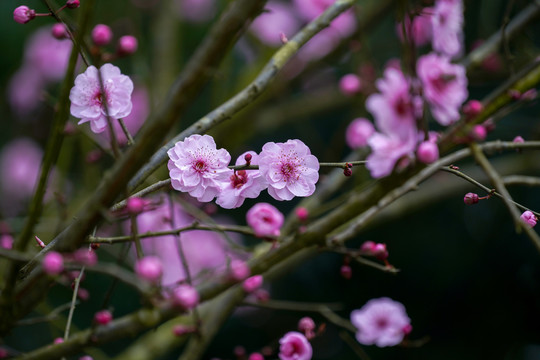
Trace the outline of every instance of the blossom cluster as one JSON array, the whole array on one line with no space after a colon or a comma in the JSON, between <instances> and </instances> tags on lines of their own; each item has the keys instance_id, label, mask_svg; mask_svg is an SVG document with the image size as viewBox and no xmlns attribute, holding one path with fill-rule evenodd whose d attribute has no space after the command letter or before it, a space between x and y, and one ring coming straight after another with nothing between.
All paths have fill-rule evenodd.
<instances>
[{"instance_id":1,"label":"blossom cluster","mask_svg":"<svg viewBox=\"0 0 540 360\"><path fill-rule=\"evenodd\" d=\"M309 196L315 191L315 184L318 180L319 163L316 157L312 155L309 148L300 140L289 140L285 143L279 143L269 142L264 145L260 154L251 151L243 154L236 161L236 165L258 165L258 169L233 170L228 167L232 156L224 149L217 149L214 139L208 135L200 135L196 134L176 143L168 152L169 160L168 165L172 186L177 190L188 193L202 202L208 202L217 197L216 203L222 207L228 209L240 207L246 198L256 198L263 190L267 189L269 194L276 200L290 200L296 196L302 197Z\"/></svg>"},{"instance_id":2,"label":"blossom cluster","mask_svg":"<svg viewBox=\"0 0 540 360\"><path fill-rule=\"evenodd\" d=\"M367 158L367 167L373 178L388 176L397 167L406 166L415 155L418 160L425 163L432 163L439 158L436 133L426 133L417 128L417 124L423 116L424 107L428 107L434 119L442 126L447 126L457 121L460 117L460 108L468 97L466 71L463 66L451 63L451 59L461 52L461 35L463 20L463 8L461 0L437 0L433 9L427 8L420 11L420 15L411 20L407 18L404 24L398 24L398 33L403 37L403 29L416 45L422 45L432 39L432 46L435 51L419 57L416 66L416 78L403 73L399 65L393 64L385 69L382 79L377 80L375 84L379 92L370 95L366 101L366 108L373 115L376 131L367 119L357 119L352 122L347 131L347 143L354 148L370 145L371 153Z\"/></svg>"}]
</instances>

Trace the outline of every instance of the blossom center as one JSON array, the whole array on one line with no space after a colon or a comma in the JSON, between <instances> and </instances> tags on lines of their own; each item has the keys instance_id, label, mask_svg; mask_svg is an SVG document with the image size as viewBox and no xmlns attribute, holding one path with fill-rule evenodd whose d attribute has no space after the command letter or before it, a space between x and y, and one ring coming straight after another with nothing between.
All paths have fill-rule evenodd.
<instances>
[{"instance_id":1,"label":"blossom center","mask_svg":"<svg viewBox=\"0 0 540 360\"><path fill-rule=\"evenodd\" d=\"M205 161L198 159L193 165L193 169L198 172L201 173L205 172L207 169L207 165Z\"/></svg>"},{"instance_id":2,"label":"blossom center","mask_svg":"<svg viewBox=\"0 0 540 360\"><path fill-rule=\"evenodd\" d=\"M287 181L294 177L296 172L296 168L295 165L290 163L291 162L286 162L281 165L281 173L283 176Z\"/></svg>"},{"instance_id":3,"label":"blossom center","mask_svg":"<svg viewBox=\"0 0 540 360\"><path fill-rule=\"evenodd\" d=\"M402 97L399 97L394 106L395 108L396 113L401 116L404 116L408 114L409 112L410 106L411 106L409 102Z\"/></svg>"},{"instance_id":4,"label":"blossom center","mask_svg":"<svg viewBox=\"0 0 540 360\"><path fill-rule=\"evenodd\" d=\"M388 325L388 319L381 317L376 320L376 326L380 329L385 329Z\"/></svg>"},{"instance_id":5,"label":"blossom center","mask_svg":"<svg viewBox=\"0 0 540 360\"><path fill-rule=\"evenodd\" d=\"M244 170L240 170L234 173L231 177L230 177L233 188L240 188L245 184L246 184L248 179L247 172Z\"/></svg>"}]
</instances>

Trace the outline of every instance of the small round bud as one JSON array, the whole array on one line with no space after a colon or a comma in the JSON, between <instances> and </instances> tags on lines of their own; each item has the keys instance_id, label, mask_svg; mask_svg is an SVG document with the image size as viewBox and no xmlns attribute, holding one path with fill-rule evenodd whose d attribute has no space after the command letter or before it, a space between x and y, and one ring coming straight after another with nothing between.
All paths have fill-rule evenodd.
<instances>
[{"instance_id":1,"label":"small round bud","mask_svg":"<svg viewBox=\"0 0 540 360\"><path fill-rule=\"evenodd\" d=\"M362 85L360 78L357 75L353 74L347 74L340 79L339 86L340 90L343 94L348 96L352 96L356 94L361 91Z\"/></svg>"},{"instance_id":2,"label":"small round bud","mask_svg":"<svg viewBox=\"0 0 540 360\"><path fill-rule=\"evenodd\" d=\"M252 159L252 155L248 153L246 155L245 153L244 159L246 163L246 165L250 165Z\"/></svg>"},{"instance_id":3,"label":"small round bud","mask_svg":"<svg viewBox=\"0 0 540 360\"><path fill-rule=\"evenodd\" d=\"M303 333L310 332L314 331L316 326L315 323L312 318L308 317L304 317L300 319L298 325L298 330Z\"/></svg>"},{"instance_id":4,"label":"small round bud","mask_svg":"<svg viewBox=\"0 0 540 360\"><path fill-rule=\"evenodd\" d=\"M64 339L60 337L58 337L54 339L53 344L59 344L64 342Z\"/></svg>"},{"instance_id":5,"label":"small round bud","mask_svg":"<svg viewBox=\"0 0 540 360\"><path fill-rule=\"evenodd\" d=\"M373 255L373 252L376 244L372 241L367 241L363 243L360 248L360 251L366 255Z\"/></svg>"},{"instance_id":6,"label":"small round bud","mask_svg":"<svg viewBox=\"0 0 540 360\"><path fill-rule=\"evenodd\" d=\"M66 7L71 9L78 8L80 5L80 1L78 0L68 0L66 3Z\"/></svg>"},{"instance_id":7,"label":"small round bud","mask_svg":"<svg viewBox=\"0 0 540 360\"><path fill-rule=\"evenodd\" d=\"M95 45L99 46L103 46L108 44L111 40L113 35L112 31L109 26L102 24L97 24L93 29L91 33L91 38Z\"/></svg>"},{"instance_id":8,"label":"small round bud","mask_svg":"<svg viewBox=\"0 0 540 360\"><path fill-rule=\"evenodd\" d=\"M426 164L430 164L434 162L439 159L439 152L437 144L431 141L424 141L418 146L417 153L417 157L419 161Z\"/></svg>"},{"instance_id":9,"label":"small round bud","mask_svg":"<svg viewBox=\"0 0 540 360\"><path fill-rule=\"evenodd\" d=\"M346 130L346 142L349 147L353 149L361 148L366 146L368 140L375 132L374 126L372 122L365 118L355 118L349 125Z\"/></svg>"},{"instance_id":10,"label":"small round bud","mask_svg":"<svg viewBox=\"0 0 540 360\"><path fill-rule=\"evenodd\" d=\"M513 140L514 143L523 143L525 142L524 138L518 135L519 136L516 136Z\"/></svg>"},{"instance_id":11,"label":"small round bud","mask_svg":"<svg viewBox=\"0 0 540 360\"><path fill-rule=\"evenodd\" d=\"M524 212L523 212L521 216L520 217L525 224L530 228L534 227L537 223L538 218L534 215L535 214L528 210Z\"/></svg>"},{"instance_id":12,"label":"small round bud","mask_svg":"<svg viewBox=\"0 0 540 360\"><path fill-rule=\"evenodd\" d=\"M486 139L487 135L487 129L482 125L475 125L472 129L471 134L472 138L476 141L482 141Z\"/></svg>"},{"instance_id":13,"label":"small round bud","mask_svg":"<svg viewBox=\"0 0 540 360\"><path fill-rule=\"evenodd\" d=\"M373 255L379 260L383 260L387 259L389 254L388 253L386 246L386 244L380 243L376 243L373 249Z\"/></svg>"},{"instance_id":14,"label":"small round bud","mask_svg":"<svg viewBox=\"0 0 540 360\"><path fill-rule=\"evenodd\" d=\"M352 172L351 168L347 167L346 167L343 172L345 176L349 177L352 176Z\"/></svg>"},{"instance_id":15,"label":"small round bud","mask_svg":"<svg viewBox=\"0 0 540 360\"><path fill-rule=\"evenodd\" d=\"M307 208L303 207L299 207L295 209L295 213L298 219L303 222L307 221L309 216L309 212L308 212Z\"/></svg>"},{"instance_id":16,"label":"small round bud","mask_svg":"<svg viewBox=\"0 0 540 360\"><path fill-rule=\"evenodd\" d=\"M464 203L467 205L472 205L478 203L479 199L478 195L475 193L468 192L464 197Z\"/></svg>"},{"instance_id":17,"label":"small round bud","mask_svg":"<svg viewBox=\"0 0 540 360\"><path fill-rule=\"evenodd\" d=\"M230 265L229 274L232 280L235 281L241 281L247 278L250 274L250 269L246 262L245 262L241 260L233 260Z\"/></svg>"},{"instance_id":18,"label":"small round bud","mask_svg":"<svg viewBox=\"0 0 540 360\"><path fill-rule=\"evenodd\" d=\"M58 275L63 271L64 267L64 263L62 255L59 253L54 251L50 251L44 256L42 265L44 272L50 275Z\"/></svg>"},{"instance_id":19,"label":"small round bud","mask_svg":"<svg viewBox=\"0 0 540 360\"><path fill-rule=\"evenodd\" d=\"M258 353L253 353L249 356L248 360L264 360L264 358L262 354Z\"/></svg>"},{"instance_id":20,"label":"small round bud","mask_svg":"<svg viewBox=\"0 0 540 360\"><path fill-rule=\"evenodd\" d=\"M111 312L107 310L103 310L98 312L94 315L94 320L97 324L102 325L106 325L112 321L113 317Z\"/></svg>"},{"instance_id":21,"label":"small round bud","mask_svg":"<svg viewBox=\"0 0 540 360\"><path fill-rule=\"evenodd\" d=\"M182 336L187 334L192 333L196 330L195 329L193 326L177 325L173 327L173 334L176 336Z\"/></svg>"},{"instance_id":22,"label":"small round bud","mask_svg":"<svg viewBox=\"0 0 540 360\"><path fill-rule=\"evenodd\" d=\"M89 291L86 289L81 287L80 286L77 294L78 298L84 301L88 300L90 297Z\"/></svg>"},{"instance_id":23,"label":"small round bud","mask_svg":"<svg viewBox=\"0 0 540 360\"><path fill-rule=\"evenodd\" d=\"M352 277L352 268L348 265L342 265L340 269L340 275L344 278L348 280L349 279Z\"/></svg>"},{"instance_id":24,"label":"small round bud","mask_svg":"<svg viewBox=\"0 0 540 360\"><path fill-rule=\"evenodd\" d=\"M263 280L263 279L262 275L256 275L248 278L243 282L242 286L245 292L250 293L251 293L258 289L262 286Z\"/></svg>"},{"instance_id":25,"label":"small round bud","mask_svg":"<svg viewBox=\"0 0 540 360\"><path fill-rule=\"evenodd\" d=\"M52 28L52 36L59 40L68 38L68 34L65 25L61 23L55 23Z\"/></svg>"},{"instance_id":26,"label":"small round bud","mask_svg":"<svg viewBox=\"0 0 540 360\"><path fill-rule=\"evenodd\" d=\"M408 324L403 327L402 331L404 335L407 335L411 333L413 328L412 329L412 325Z\"/></svg>"},{"instance_id":27,"label":"small round bud","mask_svg":"<svg viewBox=\"0 0 540 360\"><path fill-rule=\"evenodd\" d=\"M521 95L521 92L518 90L514 89L510 89L509 91L508 89L508 94L513 100L517 100L520 99Z\"/></svg>"},{"instance_id":28,"label":"small round bud","mask_svg":"<svg viewBox=\"0 0 540 360\"><path fill-rule=\"evenodd\" d=\"M26 6L23 5L16 8L13 13L13 17L16 22L21 24L25 24L34 19L36 15L35 10L31 9Z\"/></svg>"},{"instance_id":29,"label":"small round bud","mask_svg":"<svg viewBox=\"0 0 540 360\"><path fill-rule=\"evenodd\" d=\"M173 300L174 304L179 306L187 310L193 309L198 305L199 301L199 295L196 289L191 286L187 284L184 284L177 287L173 292Z\"/></svg>"},{"instance_id":30,"label":"small round bud","mask_svg":"<svg viewBox=\"0 0 540 360\"><path fill-rule=\"evenodd\" d=\"M234 355L238 358L242 358L245 357L246 353L246 349L242 346L235 346L235 348L233 350Z\"/></svg>"},{"instance_id":31,"label":"small round bud","mask_svg":"<svg viewBox=\"0 0 540 360\"><path fill-rule=\"evenodd\" d=\"M126 209L129 214L135 215L139 214L143 211L146 204L145 200L139 197L132 197L127 199L126 204Z\"/></svg>"},{"instance_id":32,"label":"small round bud","mask_svg":"<svg viewBox=\"0 0 540 360\"><path fill-rule=\"evenodd\" d=\"M99 243L91 243L91 245L90 245L92 250L96 250L100 248L101 244Z\"/></svg>"},{"instance_id":33,"label":"small round bud","mask_svg":"<svg viewBox=\"0 0 540 360\"><path fill-rule=\"evenodd\" d=\"M118 42L118 46L117 51L119 55L124 56L130 55L136 52L136 51L138 47L138 42L136 38L133 36L127 35L121 37Z\"/></svg>"},{"instance_id":34,"label":"small round bud","mask_svg":"<svg viewBox=\"0 0 540 360\"><path fill-rule=\"evenodd\" d=\"M138 276L143 279L152 283L159 283L163 273L162 262L158 257L152 256L146 256L136 262L135 267L135 271Z\"/></svg>"},{"instance_id":35,"label":"small round bud","mask_svg":"<svg viewBox=\"0 0 540 360\"><path fill-rule=\"evenodd\" d=\"M483 105L480 101L476 100L469 100L463 107L463 113L469 118L473 118L479 114L483 109Z\"/></svg>"},{"instance_id":36,"label":"small round bud","mask_svg":"<svg viewBox=\"0 0 540 360\"><path fill-rule=\"evenodd\" d=\"M255 293L255 295L256 299L260 302L266 302L270 299L270 295L269 292L264 289L258 289Z\"/></svg>"}]
</instances>

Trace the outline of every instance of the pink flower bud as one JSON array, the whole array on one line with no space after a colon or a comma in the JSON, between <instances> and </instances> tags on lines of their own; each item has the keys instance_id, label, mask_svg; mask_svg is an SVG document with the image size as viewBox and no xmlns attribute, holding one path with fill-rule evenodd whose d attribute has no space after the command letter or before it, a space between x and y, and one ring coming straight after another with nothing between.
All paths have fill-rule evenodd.
<instances>
[{"instance_id":1,"label":"pink flower bud","mask_svg":"<svg viewBox=\"0 0 540 360\"><path fill-rule=\"evenodd\" d=\"M199 295L196 289L191 286L187 284L184 284L177 287L173 292L173 300L174 304L188 310L195 308L199 302Z\"/></svg>"},{"instance_id":2,"label":"pink flower bud","mask_svg":"<svg viewBox=\"0 0 540 360\"><path fill-rule=\"evenodd\" d=\"M316 326L315 323L312 318L308 317L304 317L300 319L298 325L298 330L303 333L310 332L314 331Z\"/></svg>"},{"instance_id":3,"label":"pink flower bud","mask_svg":"<svg viewBox=\"0 0 540 360\"><path fill-rule=\"evenodd\" d=\"M16 8L13 13L13 17L15 21L21 24L24 24L35 18L36 14L35 15L35 10L31 9L26 6L23 5Z\"/></svg>"},{"instance_id":4,"label":"pink flower bud","mask_svg":"<svg viewBox=\"0 0 540 360\"><path fill-rule=\"evenodd\" d=\"M66 3L66 7L71 9L78 8L80 5L80 1L78 0L68 0Z\"/></svg>"},{"instance_id":5,"label":"pink flower bud","mask_svg":"<svg viewBox=\"0 0 540 360\"><path fill-rule=\"evenodd\" d=\"M254 292L257 301L262 302L266 302L270 299L270 295L269 292L264 289L259 289Z\"/></svg>"},{"instance_id":6,"label":"pink flower bud","mask_svg":"<svg viewBox=\"0 0 540 360\"><path fill-rule=\"evenodd\" d=\"M478 195L475 193L468 192L464 197L464 203L467 205L472 205L478 203L479 199Z\"/></svg>"},{"instance_id":7,"label":"pink flower bud","mask_svg":"<svg viewBox=\"0 0 540 360\"><path fill-rule=\"evenodd\" d=\"M258 289L262 286L263 280L263 279L262 275L256 275L248 278L243 282L242 286L245 292L250 293L251 293Z\"/></svg>"},{"instance_id":8,"label":"pink flower bud","mask_svg":"<svg viewBox=\"0 0 540 360\"><path fill-rule=\"evenodd\" d=\"M521 96L521 92L515 89L512 89L508 90L508 95L514 100L518 100Z\"/></svg>"},{"instance_id":9,"label":"pink flower bud","mask_svg":"<svg viewBox=\"0 0 540 360\"><path fill-rule=\"evenodd\" d=\"M133 214L134 215L139 214L143 211L146 204L146 202L144 199L137 197L132 197L127 199L126 204L126 209L129 214Z\"/></svg>"},{"instance_id":10,"label":"pink flower bud","mask_svg":"<svg viewBox=\"0 0 540 360\"><path fill-rule=\"evenodd\" d=\"M86 266L92 266L96 264L98 260L95 252L91 250L86 249L82 248L84 249L79 249L73 253L73 257L74 261L78 262Z\"/></svg>"},{"instance_id":11,"label":"pink flower bud","mask_svg":"<svg viewBox=\"0 0 540 360\"><path fill-rule=\"evenodd\" d=\"M246 165L250 165L251 164L252 156L250 153L246 153L248 154L245 154L244 159L246 163Z\"/></svg>"},{"instance_id":12,"label":"pink flower bud","mask_svg":"<svg viewBox=\"0 0 540 360\"><path fill-rule=\"evenodd\" d=\"M97 324L102 325L106 325L112 321L113 317L111 312L107 310L103 310L98 312L97 312L94 317L94 320Z\"/></svg>"},{"instance_id":13,"label":"pink flower bud","mask_svg":"<svg viewBox=\"0 0 540 360\"><path fill-rule=\"evenodd\" d=\"M55 23L52 28L52 34L55 38L60 40L68 37L68 34L65 25L62 23Z\"/></svg>"},{"instance_id":14,"label":"pink flower bud","mask_svg":"<svg viewBox=\"0 0 540 360\"><path fill-rule=\"evenodd\" d=\"M535 226L537 222L538 218L530 211L528 210L524 212L523 212L521 216L520 217L525 223L529 227L531 228Z\"/></svg>"},{"instance_id":15,"label":"pink flower bud","mask_svg":"<svg viewBox=\"0 0 540 360\"><path fill-rule=\"evenodd\" d=\"M304 207L299 207L295 209L295 213L297 217L300 221L304 222L308 220L309 214L308 210Z\"/></svg>"},{"instance_id":16,"label":"pink flower bud","mask_svg":"<svg viewBox=\"0 0 540 360\"><path fill-rule=\"evenodd\" d=\"M192 333L196 330L195 329L193 326L179 325L175 325L173 328L173 334L176 336L182 336L187 334Z\"/></svg>"},{"instance_id":17,"label":"pink flower bud","mask_svg":"<svg viewBox=\"0 0 540 360\"><path fill-rule=\"evenodd\" d=\"M521 100L533 100L537 97L538 93L536 89L532 88L523 93L521 96Z\"/></svg>"},{"instance_id":18,"label":"pink flower bud","mask_svg":"<svg viewBox=\"0 0 540 360\"><path fill-rule=\"evenodd\" d=\"M479 114L483 109L483 105L480 101L476 100L470 100L464 105L463 109L463 113L469 118L473 118Z\"/></svg>"},{"instance_id":19,"label":"pink flower bud","mask_svg":"<svg viewBox=\"0 0 540 360\"><path fill-rule=\"evenodd\" d=\"M89 291L86 289L81 287L80 286L77 294L78 298L84 301L88 300L90 297Z\"/></svg>"},{"instance_id":20,"label":"pink flower bud","mask_svg":"<svg viewBox=\"0 0 540 360\"><path fill-rule=\"evenodd\" d=\"M348 265L342 265L340 269L340 275L344 278L348 280L349 279L352 277L352 268Z\"/></svg>"},{"instance_id":21,"label":"pink flower bud","mask_svg":"<svg viewBox=\"0 0 540 360\"><path fill-rule=\"evenodd\" d=\"M99 46L103 46L108 44L111 40L113 35L112 31L109 26L102 24L97 24L93 29L91 33L91 38L95 45Z\"/></svg>"},{"instance_id":22,"label":"pink flower bud","mask_svg":"<svg viewBox=\"0 0 540 360\"><path fill-rule=\"evenodd\" d=\"M346 167L343 172L344 176L348 177L352 176L352 171L350 167Z\"/></svg>"},{"instance_id":23,"label":"pink flower bud","mask_svg":"<svg viewBox=\"0 0 540 360\"><path fill-rule=\"evenodd\" d=\"M362 85L360 78L357 75L353 74L347 74L340 79L339 86L340 90L343 94L348 96L352 96L356 94L361 91Z\"/></svg>"},{"instance_id":24,"label":"pink flower bud","mask_svg":"<svg viewBox=\"0 0 540 360\"><path fill-rule=\"evenodd\" d=\"M39 247L43 248L42 249L46 247L46 246L43 241L42 241L36 236L35 235L35 239Z\"/></svg>"},{"instance_id":25,"label":"pink flower bud","mask_svg":"<svg viewBox=\"0 0 540 360\"><path fill-rule=\"evenodd\" d=\"M58 337L54 339L53 343L55 344L59 344L64 342L64 339L60 337Z\"/></svg>"},{"instance_id":26,"label":"pink flower bud","mask_svg":"<svg viewBox=\"0 0 540 360\"><path fill-rule=\"evenodd\" d=\"M368 120L364 118L355 118L349 125L346 130L346 141L348 146L353 149L361 148L366 146L369 138L375 133L375 129L372 123Z\"/></svg>"},{"instance_id":27,"label":"pink flower bud","mask_svg":"<svg viewBox=\"0 0 540 360\"><path fill-rule=\"evenodd\" d=\"M475 125L472 129L471 134L472 138L476 141L484 141L487 136L487 129L482 125Z\"/></svg>"},{"instance_id":28,"label":"pink flower bud","mask_svg":"<svg viewBox=\"0 0 540 360\"><path fill-rule=\"evenodd\" d=\"M119 55L124 56L130 55L136 52L136 51L138 47L138 42L136 38L134 36L126 35L119 38L118 44L117 51Z\"/></svg>"},{"instance_id":29,"label":"pink flower bud","mask_svg":"<svg viewBox=\"0 0 540 360\"><path fill-rule=\"evenodd\" d=\"M376 244L372 241L367 241L363 243L360 248L360 251L366 255L372 255L373 253L374 248Z\"/></svg>"},{"instance_id":30,"label":"pink flower bud","mask_svg":"<svg viewBox=\"0 0 540 360\"><path fill-rule=\"evenodd\" d=\"M58 275L63 271L64 267L64 263L62 255L59 253L54 251L50 251L44 256L43 260L42 265L44 272L50 275Z\"/></svg>"},{"instance_id":31,"label":"pink flower bud","mask_svg":"<svg viewBox=\"0 0 540 360\"><path fill-rule=\"evenodd\" d=\"M373 256L374 256L379 260L384 260L388 258L388 252L386 246L386 244L380 243L376 243L373 249Z\"/></svg>"},{"instance_id":32,"label":"pink flower bud","mask_svg":"<svg viewBox=\"0 0 540 360\"><path fill-rule=\"evenodd\" d=\"M256 237L271 237L280 235L280 229L284 221L284 216L279 210L272 205L267 203L257 203L247 212L246 216L247 224L254 230Z\"/></svg>"},{"instance_id":33,"label":"pink flower bud","mask_svg":"<svg viewBox=\"0 0 540 360\"><path fill-rule=\"evenodd\" d=\"M135 271L138 276L143 279L152 283L158 283L162 277L163 271L162 264L161 260L157 257L153 256L146 256L136 262L135 267Z\"/></svg>"},{"instance_id":34,"label":"pink flower bud","mask_svg":"<svg viewBox=\"0 0 540 360\"><path fill-rule=\"evenodd\" d=\"M430 164L434 162L439 159L439 152L438 147L436 143L431 141L425 141L420 143L417 150L417 157L419 161L426 164Z\"/></svg>"},{"instance_id":35,"label":"pink flower bud","mask_svg":"<svg viewBox=\"0 0 540 360\"><path fill-rule=\"evenodd\" d=\"M14 240L13 236L9 234L4 234L0 235L0 248L8 249L12 249Z\"/></svg>"},{"instance_id":36,"label":"pink flower bud","mask_svg":"<svg viewBox=\"0 0 540 360\"><path fill-rule=\"evenodd\" d=\"M279 358L282 360L308 360L312 358L312 348L310 344L304 335L298 332L290 332L286 334L279 340L280 346Z\"/></svg>"},{"instance_id":37,"label":"pink flower bud","mask_svg":"<svg viewBox=\"0 0 540 360\"><path fill-rule=\"evenodd\" d=\"M407 335L411 333L413 328L412 329L412 325L408 324L404 326L402 330L403 334Z\"/></svg>"},{"instance_id":38,"label":"pink flower bud","mask_svg":"<svg viewBox=\"0 0 540 360\"><path fill-rule=\"evenodd\" d=\"M519 136L516 136L513 140L514 143L523 143L525 142L524 138L518 135Z\"/></svg>"},{"instance_id":39,"label":"pink flower bud","mask_svg":"<svg viewBox=\"0 0 540 360\"><path fill-rule=\"evenodd\" d=\"M253 353L249 356L248 360L264 360L264 358L262 354L258 353Z\"/></svg>"},{"instance_id":40,"label":"pink flower bud","mask_svg":"<svg viewBox=\"0 0 540 360\"><path fill-rule=\"evenodd\" d=\"M245 262L241 260L233 260L230 265L229 274L232 280L237 281L241 281L247 278L250 274L250 269L246 262Z\"/></svg>"}]
</instances>

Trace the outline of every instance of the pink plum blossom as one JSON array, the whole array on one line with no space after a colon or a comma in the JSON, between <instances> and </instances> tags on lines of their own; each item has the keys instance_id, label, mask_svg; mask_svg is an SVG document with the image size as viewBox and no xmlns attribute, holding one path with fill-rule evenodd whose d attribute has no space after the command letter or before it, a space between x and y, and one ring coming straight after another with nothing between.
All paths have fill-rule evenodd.
<instances>
[{"instance_id":1,"label":"pink plum blossom","mask_svg":"<svg viewBox=\"0 0 540 360\"><path fill-rule=\"evenodd\" d=\"M177 305L187 310L193 309L198 305L199 301L199 295L196 289L190 285L186 284L182 284L175 288L173 292L173 302Z\"/></svg>"},{"instance_id":2,"label":"pink plum blossom","mask_svg":"<svg viewBox=\"0 0 540 360\"><path fill-rule=\"evenodd\" d=\"M279 340L280 346L280 350L278 355L281 360L310 360L312 357L312 349L311 345L307 339L304 335L298 332L288 332Z\"/></svg>"},{"instance_id":3,"label":"pink plum blossom","mask_svg":"<svg viewBox=\"0 0 540 360\"><path fill-rule=\"evenodd\" d=\"M264 44L275 47L282 44L280 34L283 34L287 37L291 37L298 31L300 24L294 13L294 9L289 4L278 1L269 1L265 7L265 11L256 18L253 22L250 29L252 33L258 37Z\"/></svg>"},{"instance_id":4,"label":"pink plum blossom","mask_svg":"<svg viewBox=\"0 0 540 360\"><path fill-rule=\"evenodd\" d=\"M35 18L36 15L35 10L31 9L26 6L23 5L16 8L13 13L13 17L15 21L21 24L25 24Z\"/></svg>"},{"instance_id":5,"label":"pink plum blossom","mask_svg":"<svg viewBox=\"0 0 540 360\"><path fill-rule=\"evenodd\" d=\"M315 190L315 184L318 180L319 176L319 163L317 158L311 154L310 150L301 140L289 140L285 143L278 143L270 142L265 144L259 156L259 167L262 175L268 184L268 192L275 200L290 200L295 196L303 197L312 195Z\"/></svg>"},{"instance_id":6,"label":"pink plum blossom","mask_svg":"<svg viewBox=\"0 0 540 360\"><path fill-rule=\"evenodd\" d=\"M524 212L523 212L521 216L520 217L525 224L530 228L534 227L537 223L538 219L533 212L532 212L528 210Z\"/></svg>"},{"instance_id":7,"label":"pink plum blossom","mask_svg":"<svg viewBox=\"0 0 540 360\"><path fill-rule=\"evenodd\" d=\"M422 46L430 42L432 39L433 34L432 29L432 23L431 16L433 12L433 8L424 8L420 13L412 18L412 19L408 16L405 17L404 22L397 23L396 28L397 33L400 39L404 42L404 28L409 42L411 37L413 42L417 47Z\"/></svg>"},{"instance_id":8,"label":"pink plum blossom","mask_svg":"<svg viewBox=\"0 0 540 360\"><path fill-rule=\"evenodd\" d=\"M433 9L432 23L433 29L433 38L432 45L434 50L451 58L458 56L462 53L463 47L463 5L462 0L437 0Z\"/></svg>"},{"instance_id":9,"label":"pink plum blossom","mask_svg":"<svg viewBox=\"0 0 540 360\"><path fill-rule=\"evenodd\" d=\"M267 188L268 185L264 178L259 170L236 170L238 171L228 170L229 175L227 179L222 185L221 191L218 196L216 203L224 208L229 209L240 207L244 202L245 198L257 198L263 190ZM252 151L248 151L237 158L235 165L246 165L245 157L248 153L251 157L250 165L259 165L259 155Z\"/></svg>"},{"instance_id":10,"label":"pink plum blossom","mask_svg":"<svg viewBox=\"0 0 540 360\"><path fill-rule=\"evenodd\" d=\"M438 147L436 142L430 141L424 141L419 144L417 151L417 157L419 161L426 164L430 164L434 162L439 159L439 152Z\"/></svg>"},{"instance_id":11,"label":"pink plum blossom","mask_svg":"<svg viewBox=\"0 0 540 360\"><path fill-rule=\"evenodd\" d=\"M346 130L346 140L347 144L350 148L355 149L366 146L369 138L374 134L375 130L372 122L364 118L357 118L352 121L349 125Z\"/></svg>"},{"instance_id":12,"label":"pink plum blossom","mask_svg":"<svg viewBox=\"0 0 540 360\"><path fill-rule=\"evenodd\" d=\"M64 261L62 256L60 253L53 251L49 251L44 257L42 263L43 270L46 274L53 275L57 275L61 273L64 269Z\"/></svg>"},{"instance_id":13,"label":"pink plum blossom","mask_svg":"<svg viewBox=\"0 0 540 360\"><path fill-rule=\"evenodd\" d=\"M99 70L103 84L104 93L102 93L97 67L91 66L82 74L79 74L75 80L75 85L71 90L70 95L71 107L70 111L73 116L81 119L78 124L90 122L91 130L95 133L101 133L107 128L107 111L111 119L116 119L123 118L129 115L132 109L131 95L133 91L133 83L129 77L121 73L119 68L111 64L104 64ZM103 104L105 99L107 103L107 110Z\"/></svg>"},{"instance_id":14,"label":"pink plum blossom","mask_svg":"<svg viewBox=\"0 0 540 360\"><path fill-rule=\"evenodd\" d=\"M223 184L227 182L231 174L231 170L227 167L231 158L229 153L224 149L217 150L214 139L208 135L200 135L196 134L188 137L181 141L177 142L167 153L169 157L168 168L172 183L173 188L180 191L188 193L202 202L208 202L212 200L221 193Z\"/></svg>"},{"instance_id":15,"label":"pink plum blossom","mask_svg":"<svg viewBox=\"0 0 540 360\"><path fill-rule=\"evenodd\" d=\"M138 43L137 39L133 36L129 35L125 35L125 36L120 37L118 41L117 51L119 55L124 56L130 55L135 53L138 47Z\"/></svg>"},{"instance_id":16,"label":"pink plum blossom","mask_svg":"<svg viewBox=\"0 0 540 360\"><path fill-rule=\"evenodd\" d=\"M367 162L366 166L373 178L380 178L389 175L400 158L407 156L412 156L416 147L418 140L421 135L417 133L415 129L411 129L407 135L403 138L392 135L388 135L380 133L376 133L369 138L368 143L371 148L372 152L367 158Z\"/></svg>"},{"instance_id":17,"label":"pink plum blossom","mask_svg":"<svg viewBox=\"0 0 540 360\"><path fill-rule=\"evenodd\" d=\"M429 104L433 116L441 125L446 126L458 120L460 116L459 110L468 96L466 72L463 66L456 64L451 64L448 58L431 53L419 58L417 64L417 73L422 83L424 96Z\"/></svg>"},{"instance_id":18,"label":"pink plum blossom","mask_svg":"<svg viewBox=\"0 0 540 360\"><path fill-rule=\"evenodd\" d=\"M1 234L0 237L0 248L8 249L12 249L14 241L14 239L12 235L8 234Z\"/></svg>"},{"instance_id":19,"label":"pink plum blossom","mask_svg":"<svg viewBox=\"0 0 540 360\"><path fill-rule=\"evenodd\" d=\"M380 93L371 94L366 101L366 107L374 116L376 125L378 130L388 135L393 134L400 138L404 138L408 136L411 129L416 127L416 120L415 116L419 108L418 99L410 95L410 82L399 69L391 68L386 68L383 78L376 81L376 85Z\"/></svg>"},{"instance_id":20,"label":"pink plum blossom","mask_svg":"<svg viewBox=\"0 0 540 360\"><path fill-rule=\"evenodd\" d=\"M246 217L247 223L254 231L256 236L261 237L268 237L279 236L281 227L284 221L284 216L279 210L272 205L267 203L257 203L247 212Z\"/></svg>"},{"instance_id":21,"label":"pink plum blossom","mask_svg":"<svg viewBox=\"0 0 540 360\"><path fill-rule=\"evenodd\" d=\"M94 44L98 46L104 46L108 44L112 40L113 34L111 29L109 26L102 24L98 24L92 29L91 33L91 37Z\"/></svg>"},{"instance_id":22,"label":"pink plum blossom","mask_svg":"<svg viewBox=\"0 0 540 360\"><path fill-rule=\"evenodd\" d=\"M356 337L361 344L368 345L376 344L379 347L393 346L399 344L410 330L410 318L407 316L405 308L402 304L385 297L369 300L360 310L354 310L351 314L351 321L358 330Z\"/></svg>"}]
</instances>

